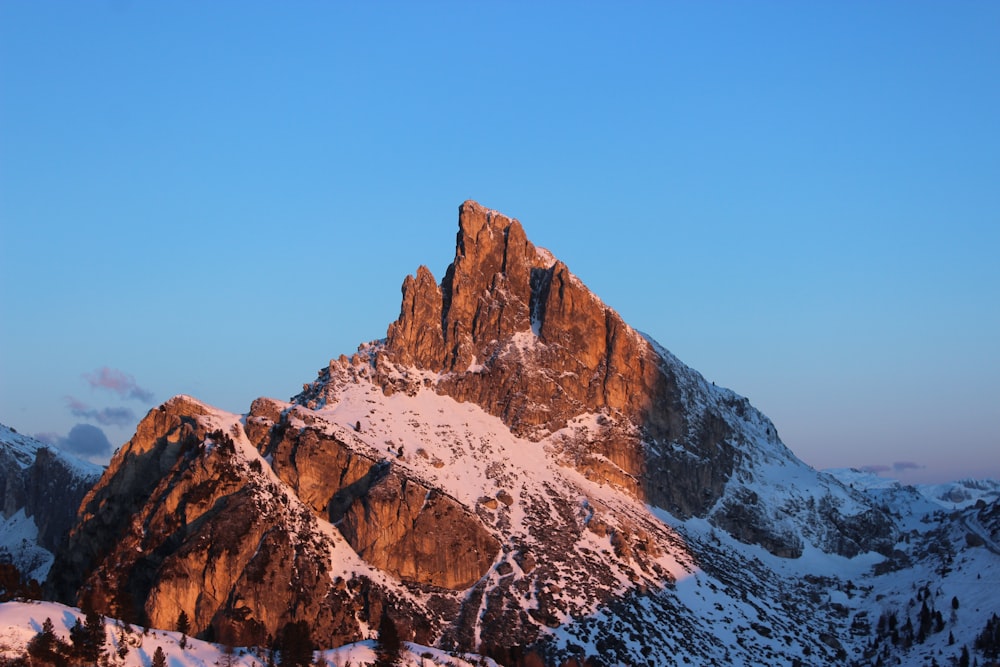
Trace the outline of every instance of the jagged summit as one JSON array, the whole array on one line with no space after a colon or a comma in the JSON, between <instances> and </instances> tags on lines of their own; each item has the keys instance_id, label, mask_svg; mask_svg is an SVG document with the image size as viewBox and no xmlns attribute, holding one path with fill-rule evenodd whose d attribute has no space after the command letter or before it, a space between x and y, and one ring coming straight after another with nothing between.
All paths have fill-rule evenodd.
<instances>
[{"instance_id":1,"label":"jagged summit","mask_svg":"<svg viewBox=\"0 0 1000 667\"><path fill-rule=\"evenodd\" d=\"M435 372L465 370L481 352L484 343L507 338L516 333L531 331L533 295L537 294L538 285L532 286L532 272L549 269L527 239L519 222L468 200L460 208L455 257L439 287L427 267L420 267L415 278L409 275L403 285L403 303L399 319L389 327L386 350L402 363L409 363Z\"/></svg>"}]
</instances>

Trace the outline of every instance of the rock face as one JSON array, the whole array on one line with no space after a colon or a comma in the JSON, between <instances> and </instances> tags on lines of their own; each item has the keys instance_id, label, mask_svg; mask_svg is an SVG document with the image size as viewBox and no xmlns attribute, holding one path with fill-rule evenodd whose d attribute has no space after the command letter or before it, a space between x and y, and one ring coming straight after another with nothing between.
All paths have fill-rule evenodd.
<instances>
[{"instance_id":1,"label":"rock face","mask_svg":"<svg viewBox=\"0 0 1000 667\"><path fill-rule=\"evenodd\" d=\"M503 419L517 434L529 436L555 432L579 412L603 410L645 423L669 436L671 428L652 407L677 390L668 386L653 348L587 289L563 264L529 242L519 222L468 201L461 206L455 258L439 288L425 266L403 283L403 305L399 319L389 327L384 353L390 361L450 375L439 383L439 390L462 400L472 400Z\"/></svg>"},{"instance_id":2,"label":"rock face","mask_svg":"<svg viewBox=\"0 0 1000 667\"><path fill-rule=\"evenodd\" d=\"M44 580L53 554L62 544L76 520L76 510L82 498L101 475L101 467L78 461L31 438L19 434L0 424L0 519L11 522L19 512L35 527L35 535L30 544L8 544L0 538L0 554L4 554L26 575Z\"/></svg>"},{"instance_id":3,"label":"rock face","mask_svg":"<svg viewBox=\"0 0 1000 667\"><path fill-rule=\"evenodd\" d=\"M290 428L290 421L311 419L309 413L296 406L272 425L269 433L273 437L257 441L263 453L273 460L273 470L318 516L337 526L351 547L368 563L405 581L450 589L465 589L484 575L499 549L499 542L483 528L479 519L453 499L393 471L391 463L356 454L347 444L317 428ZM258 425L275 417L275 412L258 401L255 406L262 414L249 413Z\"/></svg>"},{"instance_id":4,"label":"rock face","mask_svg":"<svg viewBox=\"0 0 1000 667\"><path fill-rule=\"evenodd\" d=\"M347 636L357 635L357 626L341 618L335 594L324 581L330 564L323 554L304 548L313 517L282 504L275 485L253 471L245 457L238 455L230 433L217 428L205 406L187 397L178 397L151 411L140 423L135 436L117 453L103 479L83 501L79 522L70 537L68 547L58 554L54 577L48 582L57 598L91 605L104 613L136 623L173 629L182 610L189 615L193 630L221 640L264 643L270 632L274 637L288 617L308 612L327 626L341 628Z\"/></svg>"}]
</instances>

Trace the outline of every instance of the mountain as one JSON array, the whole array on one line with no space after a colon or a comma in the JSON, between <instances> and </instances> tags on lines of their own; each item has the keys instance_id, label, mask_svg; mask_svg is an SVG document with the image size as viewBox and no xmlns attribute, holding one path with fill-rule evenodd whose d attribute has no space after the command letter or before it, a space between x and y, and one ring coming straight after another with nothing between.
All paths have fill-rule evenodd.
<instances>
[{"instance_id":1,"label":"mountain","mask_svg":"<svg viewBox=\"0 0 1000 667\"><path fill-rule=\"evenodd\" d=\"M76 510L85 494L101 475L101 467L82 461L0 424L0 563L12 563L25 579L45 580L57 550L76 521Z\"/></svg>"},{"instance_id":2,"label":"mountain","mask_svg":"<svg viewBox=\"0 0 1000 667\"><path fill-rule=\"evenodd\" d=\"M998 611L996 537L998 500L984 490L973 504L952 509L905 487L882 490L855 477L815 472L783 445L773 424L743 397L713 384L625 322L549 252L530 244L519 222L472 202L460 206L455 258L439 284L425 266L403 282L401 312L383 340L362 345L353 356L333 359L290 401L259 397L243 415L223 412L186 395L174 397L148 414L87 496L46 586L54 597L137 624L172 629L183 611L199 637L232 645L269 645L295 622L305 620L320 647L334 647L374 638L391 623L403 639L445 650L481 653L505 665L591 660L594 665L863 663L957 651L974 642L988 615ZM989 583L969 585L972 572Z\"/></svg>"}]
</instances>

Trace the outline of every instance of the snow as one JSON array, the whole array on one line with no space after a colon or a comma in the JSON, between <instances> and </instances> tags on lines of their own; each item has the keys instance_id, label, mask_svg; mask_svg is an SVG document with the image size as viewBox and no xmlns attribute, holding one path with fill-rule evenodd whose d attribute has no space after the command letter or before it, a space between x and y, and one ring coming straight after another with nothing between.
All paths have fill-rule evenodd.
<instances>
[{"instance_id":1,"label":"snow","mask_svg":"<svg viewBox=\"0 0 1000 667\"><path fill-rule=\"evenodd\" d=\"M43 582L47 576L55 556L50 552L37 544L38 529L33 518L27 517L23 508L6 519L0 514L0 552L10 554L13 563L17 564L24 578Z\"/></svg>"},{"instance_id":2,"label":"snow","mask_svg":"<svg viewBox=\"0 0 1000 667\"><path fill-rule=\"evenodd\" d=\"M556 263L557 259L548 249L541 247L535 245L536 259L545 266L550 267Z\"/></svg>"},{"instance_id":3,"label":"snow","mask_svg":"<svg viewBox=\"0 0 1000 667\"><path fill-rule=\"evenodd\" d=\"M242 667L264 667L267 663L265 652L256 648L226 647L188 637L184 638L185 647L181 648L182 635L176 632L130 626L112 618L105 618L106 639L105 649L115 654L110 663L122 667L148 667L157 648L163 649L169 667L216 667L227 664ZM70 630L78 618L82 623L86 616L78 609L51 602L9 602L0 604L0 658L17 658L25 654L28 642L40 631L46 618L52 620L56 635L68 643ZM454 655L440 650L403 641L401 658L398 664L402 667L471 667L475 666L498 667L494 661L473 656ZM350 664L356 667L375 665L377 644L373 641L365 641L318 652L331 667L342 667ZM117 650L121 647L126 647L123 657Z\"/></svg>"},{"instance_id":4,"label":"snow","mask_svg":"<svg viewBox=\"0 0 1000 667\"><path fill-rule=\"evenodd\" d=\"M10 496L8 491L7 505L0 514L0 557L8 559L16 565L24 577L41 582L45 579L54 559L53 553L37 544L38 528L33 517L27 516L24 507L16 507L17 495ZM74 476L85 481L95 481L102 471L102 467L83 461L0 424L0 452L5 460L13 461L15 468L9 471L16 478L37 474L30 471L40 451L47 451ZM5 470L0 468L0 475L5 474ZM4 486L0 478L0 489Z\"/></svg>"},{"instance_id":5,"label":"snow","mask_svg":"<svg viewBox=\"0 0 1000 667\"><path fill-rule=\"evenodd\" d=\"M761 660L761 656L797 656L807 663L821 655L832 657L831 649L813 636L785 644L816 620L795 622L783 605L790 595L806 611L816 593L823 608L846 614L836 635L846 639L848 622L863 611L874 623L884 605L897 603L880 592L886 579L873 576L874 567L886 560L878 553L862 553L852 559L824 551L816 513L805 509L826 502L844 517L869 510L882 493L893 493L904 506L900 528L919 527L918 510L942 507L941 502L861 474L820 473L801 462L779 440L773 423L733 391L713 385L651 340L695 415L711 409L731 423L739 437L740 462L723 495L723 501L751 492L772 530L802 539L802 556L781 559L759 546L741 543L703 519L679 520L659 508L649 507L611 483L588 478L563 459L564 443L600 437L604 415L581 414L560 430L537 442L515 437L501 421L472 403L460 403L433 390L440 377L414 368L395 368L398 377L418 381L410 393L398 392L388 396L367 380L338 383L335 398L309 415L317 426L375 457L385 459L404 474L442 491L470 508L504 491L516 499L510 508L510 538L530 540L526 499L552 489L564 497L576 498L581 524L587 524L596 513L634 526L660 525L659 543L665 547L656 560L666 578L658 580L634 566L609 558L606 563L617 598L633 600L650 618L699 619L701 642L707 647L702 657L720 662ZM577 645L598 653L586 628L596 622L620 623L604 608L579 596L556 594L557 606L549 609L561 626L541 630L560 646ZM700 566L695 554L717 553L734 570L750 573L750 581L735 584ZM584 529L573 549L607 554L608 538ZM532 332L523 332L507 342L507 351L522 352L542 344ZM893 583L906 592L932 570ZM522 610L537 610L541 601L535 592L521 600ZM501 577L493 567L485 576L485 590L490 590ZM615 462L590 452L589 459L611 469ZM633 598L640 584L658 593ZM967 506L993 487L962 500ZM515 562L509 561L515 577L525 576ZM473 359L468 372L479 372L483 365ZM565 573L558 570L553 579L562 582ZM636 644L634 655L649 647Z\"/></svg>"},{"instance_id":6,"label":"snow","mask_svg":"<svg viewBox=\"0 0 1000 667\"><path fill-rule=\"evenodd\" d=\"M187 637L185 649L180 648L181 637L180 633L137 627L131 627L113 619L106 618L107 641L106 648L116 652L120 646L127 646L127 652L119 664L123 667L148 667L157 648L162 649L167 657L168 665L179 667L217 667L226 653L220 646ZM78 609L51 602L7 602L0 605L0 655L13 658L23 654L30 639L41 630L43 622L47 618L53 622L56 635L65 641L69 642L69 631L77 620L84 621L84 614ZM244 649L235 649L233 664L248 667L263 667L263 661L251 655Z\"/></svg>"}]
</instances>

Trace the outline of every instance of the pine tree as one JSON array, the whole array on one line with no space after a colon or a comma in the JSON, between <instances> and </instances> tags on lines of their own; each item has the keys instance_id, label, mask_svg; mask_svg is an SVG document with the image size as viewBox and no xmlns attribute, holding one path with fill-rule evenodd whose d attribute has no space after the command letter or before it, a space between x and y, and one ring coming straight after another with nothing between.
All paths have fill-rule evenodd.
<instances>
[{"instance_id":1,"label":"pine tree","mask_svg":"<svg viewBox=\"0 0 1000 667\"><path fill-rule=\"evenodd\" d=\"M106 642L106 631L103 617L92 609L86 610L85 622L81 622L78 617L70 632L73 654L86 664L96 665L104 653L103 648Z\"/></svg>"},{"instance_id":2,"label":"pine tree","mask_svg":"<svg viewBox=\"0 0 1000 667\"><path fill-rule=\"evenodd\" d=\"M47 616L43 623L41 631L31 640L38 649L44 652L51 651L54 647L57 640L54 630L54 625L50 618Z\"/></svg>"},{"instance_id":3,"label":"pine tree","mask_svg":"<svg viewBox=\"0 0 1000 667\"><path fill-rule=\"evenodd\" d=\"M378 645L376 667L392 667L398 664L401 654L401 643L397 628L394 622L387 614L383 614L379 627Z\"/></svg>"},{"instance_id":4,"label":"pine tree","mask_svg":"<svg viewBox=\"0 0 1000 667\"><path fill-rule=\"evenodd\" d=\"M925 598L922 604L918 619L919 619L918 640L922 642L927 638L932 626L932 614L928 606Z\"/></svg>"},{"instance_id":5,"label":"pine tree","mask_svg":"<svg viewBox=\"0 0 1000 667\"><path fill-rule=\"evenodd\" d=\"M186 648L187 644L187 636L190 631L190 621L188 616L184 610L181 610L178 616L177 623L177 631L181 633L181 639L179 645L182 650Z\"/></svg>"},{"instance_id":6,"label":"pine tree","mask_svg":"<svg viewBox=\"0 0 1000 667\"><path fill-rule=\"evenodd\" d=\"M994 613L986 624L983 630L976 640L976 648L983 652L986 657L991 659L995 659L1000 656L1000 618Z\"/></svg>"},{"instance_id":7,"label":"pine tree","mask_svg":"<svg viewBox=\"0 0 1000 667\"><path fill-rule=\"evenodd\" d=\"M117 653L120 659L124 660L129 651L128 640L125 627L121 627L118 634L117 643L118 644Z\"/></svg>"},{"instance_id":8,"label":"pine tree","mask_svg":"<svg viewBox=\"0 0 1000 667\"><path fill-rule=\"evenodd\" d=\"M282 643L279 662L280 667L309 667L313 657L313 647L311 635L308 624L302 620L294 622L290 622L285 625L282 635Z\"/></svg>"},{"instance_id":9,"label":"pine tree","mask_svg":"<svg viewBox=\"0 0 1000 667\"><path fill-rule=\"evenodd\" d=\"M70 647L54 633L54 626L50 618L46 618L43 623L41 631L30 640L27 646L27 654L40 662L56 665L56 667L65 667Z\"/></svg>"},{"instance_id":10,"label":"pine tree","mask_svg":"<svg viewBox=\"0 0 1000 667\"><path fill-rule=\"evenodd\" d=\"M75 653L79 652L81 647L86 643L86 632L84 628L83 623L79 618L76 618L74 624L70 629L69 636L71 644Z\"/></svg>"},{"instance_id":11,"label":"pine tree","mask_svg":"<svg viewBox=\"0 0 1000 667\"><path fill-rule=\"evenodd\" d=\"M158 646L155 651L152 658L151 667L167 667L167 663L166 656L162 648L163 647Z\"/></svg>"}]
</instances>

